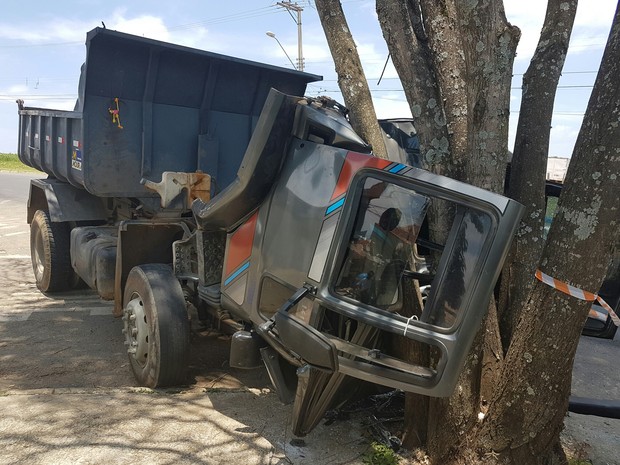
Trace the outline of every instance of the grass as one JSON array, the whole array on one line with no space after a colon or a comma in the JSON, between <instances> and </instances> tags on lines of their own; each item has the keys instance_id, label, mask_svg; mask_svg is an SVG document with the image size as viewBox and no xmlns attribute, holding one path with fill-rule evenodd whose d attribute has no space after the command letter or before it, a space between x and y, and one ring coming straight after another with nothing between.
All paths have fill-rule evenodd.
<instances>
[{"instance_id":1,"label":"grass","mask_svg":"<svg viewBox=\"0 0 620 465\"><path fill-rule=\"evenodd\" d=\"M23 164L18 158L17 154L5 153L0 153L0 171L19 172L30 172L35 173L40 171Z\"/></svg>"},{"instance_id":2,"label":"grass","mask_svg":"<svg viewBox=\"0 0 620 465\"><path fill-rule=\"evenodd\" d=\"M370 449L363 458L363 463L366 465L398 465L399 459L397 455L392 449L385 445L374 442L370 445Z\"/></svg>"}]
</instances>

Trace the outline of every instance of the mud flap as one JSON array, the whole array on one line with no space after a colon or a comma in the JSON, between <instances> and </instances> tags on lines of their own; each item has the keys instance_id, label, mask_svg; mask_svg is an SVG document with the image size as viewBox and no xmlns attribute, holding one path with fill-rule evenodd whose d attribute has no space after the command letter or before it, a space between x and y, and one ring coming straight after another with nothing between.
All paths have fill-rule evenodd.
<instances>
[{"instance_id":1,"label":"mud flap","mask_svg":"<svg viewBox=\"0 0 620 465\"><path fill-rule=\"evenodd\" d=\"M304 365L297 370L298 382L293 410L292 421L293 434L297 436L305 436L320 422L329 406L332 396L326 396L323 394L329 390L326 388L336 380L344 377L332 371L308 365Z\"/></svg>"}]
</instances>

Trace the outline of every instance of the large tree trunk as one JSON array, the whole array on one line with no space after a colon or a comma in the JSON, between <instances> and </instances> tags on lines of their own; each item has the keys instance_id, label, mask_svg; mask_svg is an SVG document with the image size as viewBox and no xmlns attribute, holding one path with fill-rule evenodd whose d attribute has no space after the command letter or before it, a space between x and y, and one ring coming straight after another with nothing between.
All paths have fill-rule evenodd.
<instances>
[{"instance_id":1,"label":"large tree trunk","mask_svg":"<svg viewBox=\"0 0 620 465\"><path fill-rule=\"evenodd\" d=\"M510 85L513 59L519 35L519 30L507 23L501 3L495 2L468 3L459 1L411 0L404 2L393 0L377 0L377 11L382 29L411 107L420 139L425 162L434 171L498 192L502 190L507 148ZM501 360L501 349L496 319L492 318L480 334L467 360L455 394L449 399L432 399L428 438L430 455L440 456L472 426L480 407L481 379L485 384L484 392L489 392ZM452 212L433 210L428 214L431 218L431 236L439 237L446 232L447 219ZM482 357L483 346L489 355ZM415 411L408 411L405 415L415 415ZM481 378L483 362L485 376Z\"/></svg>"},{"instance_id":2,"label":"large tree trunk","mask_svg":"<svg viewBox=\"0 0 620 465\"><path fill-rule=\"evenodd\" d=\"M423 166L433 172L458 179L460 174L456 165L451 163L450 146L450 135L444 110L443 100L432 56L433 52L429 46L428 37L423 24L421 7L418 0L376 0L376 7L379 21L395 67L399 76L413 116L420 145ZM444 242L453 214L442 202L431 204L429 215L433 220L429 224L430 236L437 242Z\"/></svg>"},{"instance_id":3,"label":"large tree trunk","mask_svg":"<svg viewBox=\"0 0 620 465\"><path fill-rule=\"evenodd\" d=\"M368 143L372 146L374 154L381 158L388 158L381 130L376 115L370 92L356 47L348 26L339 0L316 0L315 3L326 38L333 58L340 88L347 108L356 110L351 113L351 124L356 132Z\"/></svg>"},{"instance_id":4,"label":"large tree trunk","mask_svg":"<svg viewBox=\"0 0 620 465\"><path fill-rule=\"evenodd\" d=\"M559 81L569 43L577 7L577 0L548 0L546 15L537 49L523 78L523 88L521 106L511 167L509 195L524 205L526 210L510 254L504 268L500 301L504 304L500 309L501 331L504 350L508 348L512 334L533 284L535 268L543 248L543 232L545 213L545 179L552 115L557 85Z\"/></svg>"},{"instance_id":5,"label":"large tree trunk","mask_svg":"<svg viewBox=\"0 0 620 465\"><path fill-rule=\"evenodd\" d=\"M536 463L551 456L559 437L567 407L573 361L581 330L591 304L566 295L537 281L523 311L507 355L503 371L489 409L489 414L476 439L466 445L467 450L475 447L499 457L494 463ZM616 12L610 36L573 154L565 185L540 263L541 271L583 290L594 291L599 288L606 272L612 251L620 233L620 123L620 7Z\"/></svg>"}]
</instances>

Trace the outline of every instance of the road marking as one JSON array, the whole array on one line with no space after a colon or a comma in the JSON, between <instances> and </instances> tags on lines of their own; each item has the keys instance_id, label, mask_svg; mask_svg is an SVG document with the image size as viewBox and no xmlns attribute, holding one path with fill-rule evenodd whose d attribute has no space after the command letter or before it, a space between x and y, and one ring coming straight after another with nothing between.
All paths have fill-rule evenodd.
<instances>
[{"instance_id":1,"label":"road marking","mask_svg":"<svg viewBox=\"0 0 620 465\"><path fill-rule=\"evenodd\" d=\"M15 292L11 293L11 297L33 296L42 297L42 295L40 291L34 291L30 292L26 291L22 291L20 292Z\"/></svg>"},{"instance_id":2,"label":"road marking","mask_svg":"<svg viewBox=\"0 0 620 465\"><path fill-rule=\"evenodd\" d=\"M30 232L26 231L18 231L20 232L16 232L8 233L1 236L3 237L12 237L12 236L28 234Z\"/></svg>"},{"instance_id":3,"label":"road marking","mask_svg":"<svg viewBox=\"0 0 620 465\"><path fill-rule=\"evenodd\" d=\"M0 322L8 322L23 321L27 321L33 312L26 312L28 313L12 314L4 313L0 313Z\"/></svg>"},{"instance_id":4,"label":"road marking","mask_svg":"<svg viewBox=\"0 0 620 465\"><path fill-rule=\"evenodd\" d=\"M29 259L31 258L30 255L0 255L0 259Z\"/></svg>"},{"instance_id":5,"label":"road marking","mask_svg":"<svg viewBox=\"0 0 620 465\"><path fill-rule=\"evenodd\" d=\"M16 308L6 309L0 309L0 322L22 322L26 321L34 314L59 313L87 313L88 311L89 316L112 316L112 305L108 305L104 307L102 306L91 308L73 308L53 307L49 307L41 309L15 312Z\"/></svg>"},{"instance_id":6,"label":"road marking","mask_svg":"<svg viewBox=\"0 0 620 465\"><path fill-rule=\"evenodd\" d=\"M112 306L108 307L103 308L103 307L92 309L89 314L91 316L111 316L112 314L111 307Z\"/></svg>"}]
</instances>

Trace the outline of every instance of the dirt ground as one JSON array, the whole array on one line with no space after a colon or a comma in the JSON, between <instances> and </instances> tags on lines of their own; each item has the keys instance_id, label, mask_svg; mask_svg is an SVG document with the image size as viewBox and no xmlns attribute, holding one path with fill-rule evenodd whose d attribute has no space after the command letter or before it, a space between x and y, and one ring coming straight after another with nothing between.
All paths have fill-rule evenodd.
<instances>
[{"instance_id":1,"label":"dirt ground","mask_svg":"<svg viewBox=\"0 0 620 465\"><path fill-rule=\"evenodd\" d=\"M265 370L235 370L227 366L229 338L216 334L202 333L193 335L188 387L176 390L154 391L137 387L129 369L121 332L123 322L111 316L111 304L101 300L91 291L75 291L51 297L42 295L34 286L29 254L28 229L25 223L25 192L7 197L0 178L0 450L0 464L90 464L109 463L208 464L231 463L262 464L361 464L369 446L368 416L360 415L324 422L304 439L295 438L290 431L291 406L281 404L272 389ZM613 342L583 337L578 352L573 383L573 394L581 396L620 399L620 371L617 367L620 342L617 336ZM565 441L575 453L590 458L595 465L620 465L620 421L570 414L566 420Z\"/></svg>"}]
</instances>

